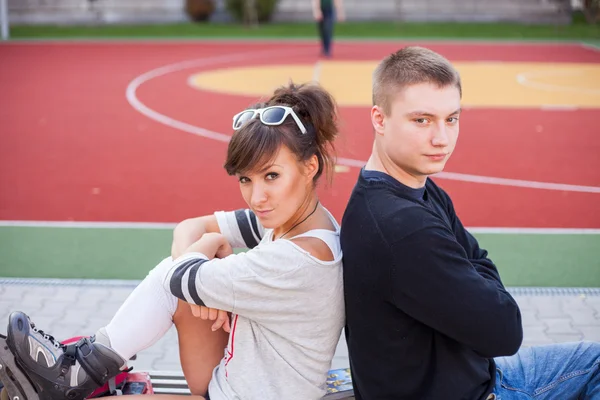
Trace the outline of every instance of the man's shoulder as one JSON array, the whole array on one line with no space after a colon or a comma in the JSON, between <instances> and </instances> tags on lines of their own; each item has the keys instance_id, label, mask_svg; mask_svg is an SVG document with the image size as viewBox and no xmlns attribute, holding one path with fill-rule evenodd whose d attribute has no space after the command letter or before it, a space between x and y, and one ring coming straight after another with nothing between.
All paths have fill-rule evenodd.
<instances>
[{"instance_id":1,"label":"man's shoulder","mask_svg":"<svg viewBox=\"0 0 600 400\"><path fill-rule=\"evenodd\" d=\"M443 202L451 202L451 199L448 193L431 178L428 178L426 182L426 189L429 194L434 196Z\"/></svg>"},{"instance_id":2,"label":"man's shoulder","mask_svg":"<svg viewBox=\"0 0 600 400\"><path fill-rule=\"evenodd\" d=\"M345 215L362 215L366 213L370 214L375 219L387 218L391 214L393 215L399 212L405 212L416 207L421 207L423 206L410 199L399 196L389 189L383 186L370 188L359 193L353 193L348 202L345 211Z\"/></svg>"},{"instance_id":3,"label":"man's shoulder","mask_svg":"<svg viewBox=\"0 0 600 400\"><path fill-rule=\"evenodd\" d=\"M413 232L433 223L437 220L436 214L424 205L416 201L397 196L386 196L385 193L380 193L380 196L375 196L368 202L349 202L348 206L345 211L341 226L342 233L347 233L349 229L356 231L359 226L362 233L370 227L374 228L386 237L401 236L409 235Z\"/></svg>"}]
</instances>

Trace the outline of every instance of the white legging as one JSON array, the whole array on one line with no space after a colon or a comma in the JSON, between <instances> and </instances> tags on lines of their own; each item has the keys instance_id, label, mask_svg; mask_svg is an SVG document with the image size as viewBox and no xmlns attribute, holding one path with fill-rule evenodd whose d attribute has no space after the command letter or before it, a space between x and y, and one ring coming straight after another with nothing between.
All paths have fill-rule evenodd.
<instances>
[{"instance_id":1,"label":"white legging","mask_svg":"<svg viewBox=\"0 0 600 400\"><path fill-rule=\"evenodd\" d=\"M128 360L137 353L151 346L164 336L173 324L173 316L177 307L178 299L166 290L163 282L173 264L172 258L168 257L158 264L132 292L118 310L108 325L104 328L110 342L110 347L120 355L124 360Z\"/></svg>"}]
</instances>

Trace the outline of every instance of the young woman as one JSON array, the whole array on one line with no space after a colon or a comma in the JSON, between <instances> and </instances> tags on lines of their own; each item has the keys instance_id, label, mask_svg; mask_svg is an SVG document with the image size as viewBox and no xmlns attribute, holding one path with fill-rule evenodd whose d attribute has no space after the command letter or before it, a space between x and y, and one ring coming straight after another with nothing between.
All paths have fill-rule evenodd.
<instances>
[{"instance_id":1,"label":"young woman","mask_svg":"<svg viewBox=\"0 0 600 400\"><path fill-rule=\"evenodd\" d=\"M233 399L320 399L325 393L325 381L344 322L342 275L342 255L339 243L339 227L332 215L320 204L316 191L317 182L324 172L331 173L333 142L338 132L335 101L325 90L316 84L290 85L277 89L266 103L236 114L233 123L234 134L228 148L225 170L238 178L242 195L249 209L217 213L180 222L174 233L173 254L156 266L131 294L108 325L89 338L65 347L33 325L24 313L16 312L10 315L7 341L11 351L42 399L82 399L119 372L130 357L155 343L175 323L178 333L182 367L192 394L216 400ZM248 251L232 255L232 247L249 247Z\"/></svg>"}]
</instances>

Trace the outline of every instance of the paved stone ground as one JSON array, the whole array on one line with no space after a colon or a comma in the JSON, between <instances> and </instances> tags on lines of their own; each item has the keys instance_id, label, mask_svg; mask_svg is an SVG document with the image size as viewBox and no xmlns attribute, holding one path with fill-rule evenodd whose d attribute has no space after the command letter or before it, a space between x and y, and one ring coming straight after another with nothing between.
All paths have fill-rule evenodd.
<instances>
[{"instance_id":1,"label":"paved stone ground","mask_svg":"<svg viewBox=\"0 0 600 400\"><path fill-rule=\"evenodd\" d=\"M61 340L75 336L92 334L99 328L105 325L134 287L132 283L106 284L102 286L95 286L84 283L56 281L34 282L36 281L14 282L7 280L0 280L0 333L5 333L8 316L11 311L19 310L28 314L39 328ZM583 340L600 341L600 289L578 290L544 290L512 288L510 290L521 307L524 329L524 346ZM139 353L137 360L130 363L136 370L155 371L180 371L177 337L175 330L171 329L161 340L152 347ZM332 368L344 368L349 366L346 345L342 335L333 363Z\"/></svg>"}]
</instances>

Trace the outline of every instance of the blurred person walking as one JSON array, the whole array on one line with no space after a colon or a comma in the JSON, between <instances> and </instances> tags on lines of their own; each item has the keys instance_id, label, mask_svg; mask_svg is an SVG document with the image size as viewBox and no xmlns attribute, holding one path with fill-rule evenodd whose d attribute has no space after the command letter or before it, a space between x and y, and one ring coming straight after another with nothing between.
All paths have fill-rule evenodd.
<instances>
[{"instance_id":1,"label":"blurred person walking","mask_svg":"<svg viewBox=\"0 0 600 400\"><path fill-rule=\"evenodd\" d=\"M331 57L331 51L333 36L334 25L336 17L338 21L345 21L345 14L343 0L312 0L313 17L317 22L321 43L321 56L329 58Z\"/></svg>"}]
</instances>

